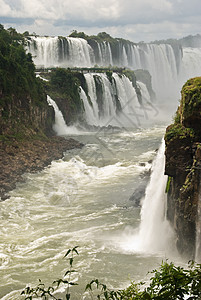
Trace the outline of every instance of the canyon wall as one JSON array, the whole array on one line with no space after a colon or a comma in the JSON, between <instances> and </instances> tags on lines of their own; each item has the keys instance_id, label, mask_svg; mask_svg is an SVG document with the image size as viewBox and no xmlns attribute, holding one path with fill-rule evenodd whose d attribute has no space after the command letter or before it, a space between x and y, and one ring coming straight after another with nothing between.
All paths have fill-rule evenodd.
<instances>
[{"instance_id":1,"label":"canyon wall","mask_svg":"<svg viewBox=\"0 0 201 300\"><path fill-rule=\"evenodd\" d=\"M195 259L196 255L196 240L197 228L199 221L198 208L200 188L201 172L201 87L201 77L189 79L183 87L181 93L181 100L180 105L176 113L174 123L167 128L165 137L166 147L165 156L166 154L166 159L165 174L168 175L168 180L166 190L168 198L167 209L167 216L174 227L177 237L177 247L180 253L185 257L189 259Z\"/></svg>"}]
</instances>

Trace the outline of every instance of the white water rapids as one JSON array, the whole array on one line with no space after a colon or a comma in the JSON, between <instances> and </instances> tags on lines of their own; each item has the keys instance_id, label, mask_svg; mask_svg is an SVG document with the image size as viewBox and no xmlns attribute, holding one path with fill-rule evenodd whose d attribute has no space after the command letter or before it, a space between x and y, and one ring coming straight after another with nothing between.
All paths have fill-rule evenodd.
<instances>
[{"instance_id":1,"label":"white water rapids","mask_svg":"<svg viewBox=\"0 0 201 300\"><path fill-rule=\"evenodd\" d=\"M156 240L150 245L136 244L135 239L139 236L143 241L143 234L137 235L141 224L140 209L129 199L151 166L150 162L156 155L155 149L159 147L165 127L154 127L146 129L114 131L101 130L93 134L76 135L76 138L85 143L84 149L75 149L66 153L64 159L52 162L51 166L39 173L25 175L26 183L21 183L11 194L11 198L0 203L1 234L0 253L0 298L5 299L19 299L20 290L28 284L35 286L39 278L48 285L54 280L62 276L68 267L64 262L63 257L68 248L78 245L80 254L75 260L75 267L79 272L72 278L80 284L72 290L72 299L82 299L85 285L95 277L113 287L123 287L129 284L130 280L140 280L145 279L147 271L159 265L164 258L171 257L171 252L161 240L160 234L156 237L160 247L156 246ZM161 173L159 179L150 179L157 181L157 186L161 187L161 194L164 187L164 177ZM148 210L154 214L158 211L154 204L156 197L152 197L153 207ZM163 162L155 160L155 165L159 167L158 172L162 172ZM168 235L169 244L174 244L174 240L170 242ZM144 241L148 241L148 237L144 237ZM162 216L164 213L164 208L162 208Z\"/></svg>"}]
</instances>

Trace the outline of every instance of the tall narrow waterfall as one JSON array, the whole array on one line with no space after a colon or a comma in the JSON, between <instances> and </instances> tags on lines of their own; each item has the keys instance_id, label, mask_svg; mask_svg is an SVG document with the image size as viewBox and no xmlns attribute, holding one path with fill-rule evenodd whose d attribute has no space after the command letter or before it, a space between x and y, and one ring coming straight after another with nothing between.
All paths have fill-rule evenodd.
<instances>
[{"instance_id":1,"label":"tall narrow waterfall","mask_svg":"<svg viewBox=\"0 0 201 300\"><path fill-rule=\"evenodd\" d=\"M144 199L142 204L141 215L141 221L137 233L129 237L129 243L125 246L131 251L144 253L157 253L167 251L170 245L170 240L173 240L173 232L166 218L166 199L165 188L167 180L166 176L164 175L165 159L164 152L165 148L165 144L164 140L163 140L156 157L152 165L152 170L150 181L147 187Z\"/></svg>"},{"instance_id":2,"label":"tall narrow waterfall","mask_svg":"<svg viewBox=\"0 0 201 300\"><path fill-rule=\"evenodd\" d=\"M141 221L139 233L139 247L144 251L150 251L162 250L166 246L167 238L168 240L169 225L166 219L166 199L165 188L167 180L167 176L164 174L165 158L164 154L165 148L165 144L164 140L163 140L152 166L152 171L151 178L146 190L145 196L142 207L141 216Z\"/></svg>"},{"instance_id":3,"label":"tall narrow waterfall","mask_svg":"<svg viewBox=\"0 0 201 300\"><path fill-rule=\"evenodd\" d=\"M78 130L73 126L67 126L63 117L62 113L59 109L55 101L48 96L47 95L47 100L48 104L54 108L55 116L55 124L53 125L53 129L56 133L58 135L65 135L74 134L78 133Z\"/></svg>"}]
</instances>

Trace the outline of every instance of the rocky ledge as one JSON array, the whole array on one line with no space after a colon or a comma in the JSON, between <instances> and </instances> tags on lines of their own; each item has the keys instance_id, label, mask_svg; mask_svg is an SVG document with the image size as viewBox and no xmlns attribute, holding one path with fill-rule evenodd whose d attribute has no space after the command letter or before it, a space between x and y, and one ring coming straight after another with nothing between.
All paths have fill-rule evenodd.
<instances>
[{"instance_id":1,"label":"rocky ledge","mask_svg":"<svg viewBox=\"0 0 201 300\"><path fill-rule=\"evenodd\" d=\"M188 80L186 84L182 88L180 105L176 113L174 123L167 128L165 137L166 147L166 159L165 174L168 175L168 180L166 189L168 198L167 211L167 216L174 228L177 236L177 247L182 256L188 259L195 259L196 249L196 229L199 216L198 211L199 199L199 195L201 192L201 187L200 183L201 179L201 77Z\"/></svg>"},{"instance_id":2,"label":"rocky ledge","mask_svg":"<svg viewBox=\"0 0 201 300\"><path fill-rule=\"evenodd\" d=\"M7 142L0 141L0 197L2 201L9 197L8 192L15 188L17 182L22 181L22 175L27 172L36 172L42 170L46 166L50 164L52 160L59 159L63 157L65 151L75 148L80 148L84 145L73 139L67 139L60 137L55 136L50 138L44 138L44 140L38 139L19 141L15 140L5 141Z\"/></svg>"}]
</instances>

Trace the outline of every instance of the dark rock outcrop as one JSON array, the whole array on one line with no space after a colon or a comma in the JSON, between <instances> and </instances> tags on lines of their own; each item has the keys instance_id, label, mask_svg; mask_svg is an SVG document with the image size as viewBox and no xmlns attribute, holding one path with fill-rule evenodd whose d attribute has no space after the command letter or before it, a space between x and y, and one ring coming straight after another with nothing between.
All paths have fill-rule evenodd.
<instances>
[{"instance_id":1,"label":"dark rock outcrop","mask_svg":"<svg viewBox=\"0 0 201 300\"><path fill-rule=\"evenodd\" d=\"M142 199L145 195L146 188L148 183L150 179L151 169L147 171L142 173L140 177L140 182L136 189L135 189L133 193L130 197L129 200L132 201L134 206L136 207L140 207L141 205L141 201Z\"/></svg>"},{"instance_id":2,"label":"dark rock outcrop","mask_svg":"<svg viewBox=\"0 0 201 300\"><path fill-rule=\"evenodd\" d=\"M183 86L181 94L182 95L181 102L176 114L174 123L167 128L165 137L166 147L166 159L165 174L168 175L167 191L168 197L168 203L167 216L174 227L177 235L177 247L180 253L185 257L189 259L195 259L196 241L196 226L198 215L198 200L200 188L201 172L201 78L194 78L187 81L187 83Z\"/></svg>"}]
</instances>

